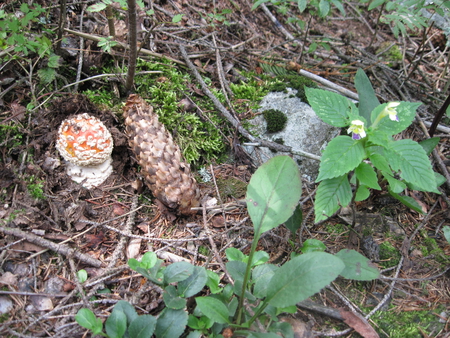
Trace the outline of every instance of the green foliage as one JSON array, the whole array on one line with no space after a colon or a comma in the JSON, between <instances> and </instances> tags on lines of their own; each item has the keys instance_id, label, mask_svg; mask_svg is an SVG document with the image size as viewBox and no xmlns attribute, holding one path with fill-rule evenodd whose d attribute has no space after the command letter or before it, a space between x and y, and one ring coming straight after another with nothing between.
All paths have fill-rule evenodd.
<instances>
[{"instance_id":1,"label":"green foliage","mask_svg":"<svg viewBox=\"0 0 450 338\"><path fill-rule=\"evenodd\" d=\"M297 91L296 96L304 102L308 103L307 98L305 94L305 87L314 88L318 87L316 83L310 79L306 77L300 75L294 74L288 74L284 75L280 75L275 78L276 82L269 86L269 91L278 92L285 92L287 88L295 89Z\"/></svg>"},{"instance_id":2,"label":"green foliage","mask_svg":"<svg viewBox=\"0 0 450 338\"><path fill-rule=\"evenodd\" d=\"M30 176L26 178L28 191L33 198L40 199L45 199L45 198L43 190L43 181L38 179L37 180L35 176Z\"/></svg>"},{"instance_id":3,"label":"green foliage","mask_svg":"<svg viewBox=\"0 0 450 338\"><path fill-rule=\"evenodd\" d=\"M189 92L188 85L191 81L189 75L182 73L178 70L168 61L161 63L138 60L137 73L141 70L154 71L161 71L162 74L149 75L141 76L137 75L135 79L136 88L138 93L148 100L155 110L159 117L159 121L165 125L167 129L171 132L181 149L186 160L190 163L198 163L204 161L210 161L219 157L225 150L225 144L219 131L224 125L224 121L214 110L209 110L211 104L206 102L205 98L196 100L196 104L202 107L203 113L212 123L206 120L202 121L197 114L188 112L183 112L180 106L180 102L185 96Z\"/></svg>"},{"instance_id":4,"label":"green foliage","mask_svg":"<svg viewBox=\"0 0 450 338\"><path fill-rule=\"evenodd\" d=\"M278 110L272 109L270 109L263 112L263 115L266 121L267 125L267 132L272 133L278 132L282 130L283 130L286 125L287 121L287 116L282 112Z\"/></svg>"},{"instance_id":5,"label":"green foliage","mask_svg":"<svg viewBox=\"0 0 450 338\"><path fill-rule=\"evenodd\" d=\"M254 226L254 239L248 256L235 248L227 248L226 253L227 259L226 268L235 282L222 288L218 285L220 278L215 272L180 261L164 267L154 252L147 252L140 261L131 258L128 263L131 268L164 289L163 296L165 307L157 319L148 315L152 331L156 337L179 338L189 326L189 337L216 337L228 325L235 327L235 332L249 337L267 336L267 333L252 332L255 320L264 323L267 332L282 332L285 337L294 338L293 330L288 323L279 322L278 316L282 313L295 313L296 304L318 292L340 275L361 280L370 280L378 277L379 273L377 269L369 265L367 259L354 251L348 250L339 255L332 255L324 252L325 246L317 241L314 246L322 250L310 250L306 253L297 256L281 266L268 264L269 256L265 251L256 251L256 247L263 233L276 227L290 218L296 209L301 195L301 178L296 164L289 156L277 156L262 165L251 178L247 191L247 207ZM133 308L128 303L121 301L115 307L105 324L107 337L121 337L128 333L129 337L142 337L133 334L131 327L139 318ZM99 334L103 334L101 324L89 310L81 309L75 318L79 324ZM187 298L194 297L196 305L192 312L188 315ZM203 295L197 296L205 287L210 290ZM279 337L273 333L269 336Z\"/></svg>"},{"instance_id":6,"label":"green foliage","mask_svg":"<svg viewBox=\"0 0 450 338\"><path fill-rule=\"evenodd\" d=\"M332 5L339 9L344 16L345 14L345 10L341 0L297 0L298 7L301 12L305 11L308 7L308 10L318 14L322 18L327 16L330 12ZM252 11L262 4L269 2L275 4L281 3L284 4L288 2L285 0L256 0L252 7Z\"/></svg>"},{"instance_id":7,"label":"green foliage","mask_svg":"<svg viewBox=\"0 0 450 338\"><path fill-rule=\"evenodd\" d=\"M443 229L444 236L448 243L450 243L450 226L444 226Z\"/></svg>"},{"instance_id":8,"label":"green foliage","mask_svg":"<svg viewBox=\"0 0 450 338\"><path fill-rule=\"evenodd\" d=\"M437 188L441 181L433 170L427 153L436 144L436 140L426 142L423 146L412 140L407 139L394 141L393 136L405 130L412 122L415 116L415 111L421 103L403 102L394 102L379 104L369 80L360 70L356 77L356 87L362 101L358 108L349 100L341 95L318 89L306 89L306 94L312 107L318 116L325 122L337 127L348 127L347 132L352 133L352 137L344 135L338 136L329 142L322 156L317 181L320 182L316 195L315 210L315 222L324 220L340 208L347 206L352 200L353 194L347 177L349 172L354 172L358 187L356 191L356 200L363 200L370 195L369 189L381 190L378 180L380 176L388 182L388 191L396 198L409 207L421 213L421 208L411 197L399 195L407 186L416 190L440 193ZM393 177L397 174L400 180Z\"/></svg>"},{"instance_id":9,"label":"green foliage","mask_svg":"<svg viewBox=\"0 0 450 338\"><path fill-rule=\"evenodd\" d=\"M389 241L385 241L380 244L379 249L380 263L384 268L388 268L392 267L397 266L400 260L401 256L399 250L394 247Z\"/></svg>"}]
</instances>

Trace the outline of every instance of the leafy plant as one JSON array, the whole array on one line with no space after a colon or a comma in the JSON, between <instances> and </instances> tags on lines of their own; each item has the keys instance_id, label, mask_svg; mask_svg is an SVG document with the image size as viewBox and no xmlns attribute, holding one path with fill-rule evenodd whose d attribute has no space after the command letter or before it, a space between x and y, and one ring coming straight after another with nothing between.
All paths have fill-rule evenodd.
<instances>
[{"instance_id":1,"label":"leafy plant","mask_svg":"<svg viewBox=\"0 0 450 338\"><path fill-rule=\"evenodd\" d=\"M414 190L440 193L437 187L444 182L442 176L433 171L428 155L440 140L436 138L426 140L420 144L410 139L394 140L392 136L405 130L413 121L416 110L421 103L403 102L391 102L380 105L368 78L362 70L358 70L355 81L360 100L358 108L353 102L338 94L319 89L305 88L309 102L316 113L324 122L340 128L349 127L347 131L353 136L341 135L330 141L322 155L317 182L320 182L317 190L315 202L315 222L325 220L341 207L347 206L353 201L362 201L369 197L370 189L381 190L380 183L387 183L389 194L417 212L423 211L415 200L408 196L400 195L407 187ZM353 195L350 183L357 185ZM349 182L349 173L354 174Z\"/></svg>"},{"instance_id":2,"label":"leafy plant","mask_svg":"<svg viewBox=\"0 0 450 338\"><path fill-rule=\"evenodd\" d=\"M131 258L128 262L131 268L165 290L162 295L165 307L157 318L147 315L149 338L152 332L156 337L180 338L188 325L190 331L189 337L198 337L202 334L209 337L218 337L225 328L232 329L236 335L248 335L262 327L265 334L271 333L271 337L277 337L277 333L282 333L284 337L294 337L292 329L288 323L279 322L278 317L282 312L295 312L297 303L315 294L340 275L344 277L359 280L370 280L379 277L379 271L369 263L367 258L352 250L343 250L334 256L325 252L325 246L314 242L304 244L315 249L305 249L304 253L293 258L282 266L267 263L269 256L266 252L256 250L261 235L287 221L300 210L297 205L301 195L301 180L296 163L289 156L276 156L261 166L252 177L248 186L246 199L248 211L253 223L254 231L254 239L248 256L235 248L227 248L226 253L228 260L226 267L234 282L222 287L219 284L220 277L214 272L183 261L164 266L154 252L147 252L140 261ZM129 337L139 337L130 330L139 317L128 303L121 301L116 306L106 322L106 333L108 337L122 337L128 333ZM79 324L98 334L102 334L102 326L89 310L81 309L75 318ZM195 297L196 306L191 314L187 313L187 298ZM254 337L261 335L253 333Z\"/></svg>"},{"instance_id":3,"label":"leafy plant","mask_svg":"<svg viewBox=\"0 0 450 338\"><path fill-rule=\"evenodd\" d=\"M344 16L345 10L343 4L341 0L296 0L300 12L304 12L307 9L316 12L321 18L325 17L329 14L331 9L331 5L332 5L339 9ZM252 7L252 10L256 9L259 6L264 3L269 2L273 4L284 4L288 2L287 0L256 0Z\"/></svg>"}]
</instances>

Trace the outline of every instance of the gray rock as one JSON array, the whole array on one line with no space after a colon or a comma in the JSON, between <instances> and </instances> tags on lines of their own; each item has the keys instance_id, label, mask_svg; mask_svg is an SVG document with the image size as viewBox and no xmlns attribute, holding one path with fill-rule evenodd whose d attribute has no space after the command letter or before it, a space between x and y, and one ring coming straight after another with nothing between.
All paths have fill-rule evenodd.
<instances>
[{"instance_id":1,"label":"gray rock","mask_svg":"<svg viewBox=\"0 0 450 338\"><path fill-rule=\"evenodd\" d=\"M329 125L321 121L309 105L303 102L295 96L296 90L289 90L288 93L275 92L271 93L264 97L260 104L261 108L257 112L262 112L269 109L275 109L285 113L288 119L285 127L282 131L274 133L267 133L266 128L266 122L263 116L259 115L253 119L248 121L252 125L249 129L252 134L262 139L273 141L279 139L283 140L284 145L292 147L294 152L298 150L320 156L329 141L340 133L340 129ZM294 155L294 159L298 162L302 176L312 182L317 178L319 166L319 161L298 155ZM257 147L247 146L246 150L252 157L256 164L260 165L274 156L288 153L276 153L265 147Z\"/></svg>"}]
</instances>

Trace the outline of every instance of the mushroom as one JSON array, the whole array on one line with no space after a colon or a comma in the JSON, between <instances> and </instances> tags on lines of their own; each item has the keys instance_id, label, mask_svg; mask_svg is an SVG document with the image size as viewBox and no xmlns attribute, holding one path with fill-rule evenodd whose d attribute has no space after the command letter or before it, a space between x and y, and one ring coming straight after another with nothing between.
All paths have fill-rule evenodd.
<instances>
[{"instance_id":1,"label":"mushroom","mask_svg":"<svg viewBox=\"0 0 450 338\"><path fill-rule=\"evenodd\" d=\"M96 118L85 113L63 121L58 131L58 138L55 146L63 158L67 161L67 173L75 182L80 183L87 189L98 186L106 180L112 172L112 160L111 155L113 147L113 140L110 133L104 124Z\"/></svg>"}]
</instances>

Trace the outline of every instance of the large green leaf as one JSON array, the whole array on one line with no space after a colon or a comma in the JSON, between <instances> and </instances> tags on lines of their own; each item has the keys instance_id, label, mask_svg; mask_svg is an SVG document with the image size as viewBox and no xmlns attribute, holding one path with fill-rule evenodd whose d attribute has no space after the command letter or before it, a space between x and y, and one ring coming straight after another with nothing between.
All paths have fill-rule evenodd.
<instances>
[{"instance_id":1,"label":"large green leaf","mask_svg":"<svg viewBox=\"0 0 450 338\"><path fill-rule=\"evenodd\" d=\"M427 155L430 155L433 150L437 145L439 143L440 139L439 137L434 137L422 141L419 143L424 149Z\"/></svg>"},{"instance_id":2,"label":"large green leaf","mask_svg":"<svg viewBox=\"0 0 450 338\"><path fill-rule=\"evenodd\" d=\"M164 271L164 281L167 285L168 284L181 281L186 279L192 274L194 270L194 266L191 264L187 262L183 261L180 262L176 262L172 264L169 265Z\"/></svg>"},{"instance_id":3,"label":"large green leaf","mask_svg":"<svg viewBox=\"0 0 450 338\"><path fill-rule=\"evenodd\" d=\"M336 127L344 127L349 125L348 114L350 103L348 99L341 95L325 90L305 87L305 93L309 103L314 111L320 119L326 123Z\"/></svg>"},{"instance_id":4,"label":"large green leaf","mask_svg":"<svg viewBox=\"0 0 450 338\"><path fill-rule=\"evenodd\" d=\"M165 308L160 315L157 320L156 328L154 333L157 338L177 338L181 336L185 329L188 319L188 315L186 311L182 310L176 310L168 308Z\"/></svg>"},{"instance_id":5,"label":"large green leaf","mask_svg":"<svg viewBox=\"0 0 450 338\"><path fill-rule=\"evenodd\" d=\"M209 297L196 297L195 299L198 307L203 314L215 322L225 324L230 323L229 316L229 311L226 305L219 300L215 298Z\"/></svg>"},{"instance_id":6,"label":"large green leaf","mask_svg":"<svg viewBox=\"0 0 450 338\"><path fill-rule=\"evenodd\" d=\"M339 209L339 205L343 207L347 206L350 202L352 197L352 191L346 174L339 177L325 180L320 183L316 193L315 204L315 223L326 219Z\"/></svg>"},{"instance_id":7,"label":"large green leaf","mask_svg":"<svg viewBox=\"0 0 450 338\"><path fill-rule=\"evenodd\" d=\"M433 169L424 149L419 144L412 140L408 139L404 139L390 143L390 151L388 153L388 160L392 168L397 171L400 171L400 176L408 182L412 183L424 191L429 191L438 193L436 181Z\"/></svg>"},{"instance_id":8,"label":"large green leaf","mask_svg":"<svg viewBox=\"0 0 450 338\"><path fill-rule=\"evenodd\" d=\"M265 298L268 284L278 268L276 265L270 264L265 264L257 266L253 269L252 274L252 282L254 283L253 294L260 299Z\"/></svg>"},{"instance_id":9,"label":"large green leaf","mask_svg":"<svg viewBox=\"0 0 450 338\"><path fill-rule=\"evenodd\" d=\"M128 329L129 336L135 338L147 338L151 337L155 329L157 320L156 318L150 315L142 315L138 317L133 321L132 321Z\"/></svg>"},{"instance_id":10,"label":"large green leaf","mask_svg":"<svg viewBox=\"0 0 450 338\"><path fill-rule=\"evenodd\" d=\"M300 204L298 204L294 212L291 216L285 223L286 228L287 228L294 234L295 234L302 224L303 218L302 208Z\"/></svg>"},{"instance_id":11,"label":"large green leaf","mask_svg":"<svg viewBox=\"0 0 450 338\"><path fill-rule=\"evenodd\" d=\"M320 165L318 178L317 178L316 182L337 177L347 173L355 168L365 159L366 155L362 140L353 140L350 136L341 135L330 141L323 153Z\"/></svg>"},{"instance_id":12,"label":"large green leaf","mask_svg":"<svg viewBox=\"0 0 450 338\"><path fill-rule=\"evenodd\" d=\"M81 308L74 317L79 325L92 331L94 335L97 335L101 333L103 329L103 324L101 318L97 318L93 312L89 309L85 308Z\"/></svg>"},{"instance_id":13,"label":"large green leaf","mask_svg":"<svg viewBox=\"0 0 450 338\"><path fill-rule=\"evenodd\" d=\"M256 235L255 237L285 222L293 213L301 195L301 179L297 164L288 156L276 156L265 163L253 174L247 189L246 199L248 212L252 220Z\"/></svg>"},{"instance_id":14,"label":"large green leaf","mask_svg":"<svg viewBox=\"0 0 450 338\"><path fill-rule=\"evenodd\" d=\"M361 183L361 184L365 185L370 188L378 190L382 190L378 183L378 180L377 175L372 166L364 162L361 162L355 170L355 173L357 178Z\"/></svg>"},{"instance_id":15,"label":"large green leaf","mask_svg":"<svg viewBox=\"0 0 450 338\"><path fill-rule=\"evenodd\" d=\"M394 135L399 133L406 129L411 124L415 117L415 112L422 103L418 102L400 102L400 105L396 107L397 114L399 121L393 121L387 116L382 119L376 128L390 135ZM387 103L382 104L374 109L371 114L371 118L372 124L380 113L387 105Z\"/></svg>"},{"instance_id":16,"label":"large green leaf","mask_svg":"<svg viewBox=\"0 0 450 338\"><path fill-rule=\"evenodd\" d=\"M379 277L380 275L379 271L376 267L370 260L354 250L343 249L335 255L342 260L345 265L345 269L339 274L345 278L362 281L366 281L373 280Z\"/></svg>"},{"instance_id":17,"label":"large green leaf","mask_svg":"<svg viewBox=\"0 0 450 338\"><path fill-rule=\"evenodd\" d=\"M206 284L208 279L208 277L205 267L195 266L192 274L186 279L178 283L178 293L184 297L191 297L201 291Z\"/></svg>"},{"instance_id":18,"label":"large green leaf","mask_svg":"<svg viewBox=\"0 0 450 338\"><path fill-rule=\"evenodd\" d=\"M364 71L360 67L357 71L355 78L355 86L357 90L359 97L359 104L358 106L359 110L359 114L364 117L366 121L370 121L371 112L380 104L376 96L373 88L369 79ZM367 125L368 128L371 125Z\"/></svg>"},{"instance_id":19,"label":"large green leaf","mask_svg":"<svg viewBox=\"0 0 450 338\"><path fill-rule=\"evenodd\" d=\"M398 194L393 192L389 187L388 189L389 193L403 204L408 207L414 210L419 213L424 214L424 212L421 207L416 200L409 196L401 195Z\"/></svg>"},{"instance_id":20,"label":"large green leaf","mask_svg":"<svg viewBox=\"0 0 450 338\"><path fill-rule=\"evenodd\" d=\"M286 307L297 304L299 302L304 300L318 292L324 287L329 284L341 273L345 266L341 260L333 255L322 252L312 252L297 256L280 267L270 281L267 290L267 294L266 301L271 305L277 307Z\"/></svg>"},{"instance_id":21,"label":"large green leaf","mask_svg":"<svg viewBox=\"0 0 450 338\"><path fill-rule=\"evenodd\" d=\"M106 332L110 338L122 338L127 328L127 318L124 312L120 309L118 309L114 308L111 314L108 318L105 323L105 326Z\"/></svg>"},{"instance_id":22,"label":"large green leaf","mask_svg":"<svg viewBox=\"0 0 450 338\"><path fill-rule=\"evenodd\" d=\"M138 317L138 315L135 309L131 304L126 301L122 300L119 300L114 307L115 310L118 310L124 312L127 318L127 322L130 323Z\"/></svg>"}]
</instances>

